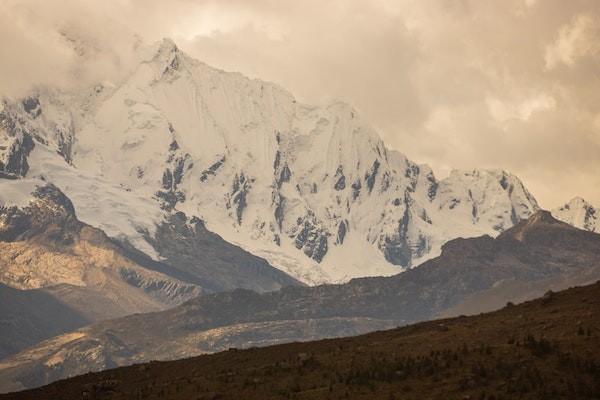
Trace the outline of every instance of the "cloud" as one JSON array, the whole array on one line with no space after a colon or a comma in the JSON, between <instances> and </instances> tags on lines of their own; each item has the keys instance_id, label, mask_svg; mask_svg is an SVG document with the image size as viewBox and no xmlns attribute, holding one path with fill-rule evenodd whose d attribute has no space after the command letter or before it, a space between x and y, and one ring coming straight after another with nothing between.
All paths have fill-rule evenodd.
<instances>
[{"instance_id":1,"label":"cloud","mask_svg":"<svg viewBox=\"0 0 600 400\"><path fill-rule=\"evenodd\" d=\"M132 46L137 44L135 35L123 22L112 17L110 8L92 0L80 0L76 2L67 0L38 1L34 0L4 0L0 12L0 60L0 94L13 97L22 96L34 87L45 85L65 88L84 87L101 81L113 79L126 73L134 64ZM114 5L120 4L115 0Z\"/></svg>"},{"instance_id":2,"label":"cloud","mask_svg":"<svg viewBox=\"0 0 600 400\"><path fill-rule=\"evenodd\" d=\"M536 95L519 101L511 102L504 102L494 97L489 97L485 99L491 116L498 122L503 123L516 119L523 121L527 121L535 112L552 109L556 107L556 102L553 97L544 93L540 93Z\"/></svg>"},{"instance_id":3,"label":"cloud","mask_svg":"<svg viewBox=\"0 0 600 400\"><path fill-rule=\"evenodd\" d=\"M304 102L321 103L337 97L354 104L374 125L388 144L417 161L430 164L440 176L451 168L494 167L508 169L522 177L545 207L553 207L578 194L600 205L600 55L600 2L588 0L509 0L503 1L451 0L251 0L114 0L106 3L94 0L4 0L0 13L0 58L0 92L20 92L35 84L81 85L95 80L116 79L133 64L131 48L138 38L147 43L171 36L189 54L209 64L282 84ZM65 40L65 34L82 42L73 50L73 43Z\"/></svg>"},{"instance_id":4,"label":"cloud","mask_svg":"<svg viewBox=\"0 0 600 400\"><path fill-rule=\"evenodd\" d=\"M545 56L546 68L551 69L555 68L561 64L571 67L580 59L586 56L597 56L600 52L600 23L598 16L594 17L583 14L578 14L572 21L561 28L555 42L547 46Z\"/></svg>"},{"instance_id":5,"label":"cloud","mask_svg":"<svg viewBox=\"0 0 600 400\"><path fill-rule=\"evenodd\" d=\"M11 95L23 92L31 88L32 84L39 84L49 82L61 82L67 75L67 65L73 57L72 52L60 43L60 38L56 31L41 23L34 25L37 29L31 29L30 23L35 21L35 15L25 12L15 15L13 11L17 8L14 4L8 3L2 7L0 14L0 36L2 43L0 47L0 93Z\"/></svg>"}]
</instances>

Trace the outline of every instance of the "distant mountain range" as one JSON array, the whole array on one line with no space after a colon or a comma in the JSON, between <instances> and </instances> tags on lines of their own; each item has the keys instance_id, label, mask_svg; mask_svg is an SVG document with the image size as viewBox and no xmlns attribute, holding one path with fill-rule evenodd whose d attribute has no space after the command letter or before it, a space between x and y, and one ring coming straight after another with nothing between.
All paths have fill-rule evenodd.
<instances>
[{"instance_id":1,"label":"distant mountain range","mask_svg":"<svg viewBox=\"0 0 600 400\"><path fill-rule=\"evenodd\" d=\"M225 350L231 347L247 347L293 341L352 335L426 320L449 314L476 313L500 308L508 302L525 300L541 295L550 288L557 290L571 286L594 282L600 278L600 235L578 229L556 220L547 211L540 211L494 239L488 236L450 241L444 247L441 255L418 267L392 277L367 278L355 279L346 284L311 287L287 287L278 291L261 294L241 289L230 292L203 295L166 311L135 315L103 322L51 339L0 362L0 385L5 390L36 386L91 370L98 370L153 360L170 360L192 355Z\"/></svg>"}]
</instances>

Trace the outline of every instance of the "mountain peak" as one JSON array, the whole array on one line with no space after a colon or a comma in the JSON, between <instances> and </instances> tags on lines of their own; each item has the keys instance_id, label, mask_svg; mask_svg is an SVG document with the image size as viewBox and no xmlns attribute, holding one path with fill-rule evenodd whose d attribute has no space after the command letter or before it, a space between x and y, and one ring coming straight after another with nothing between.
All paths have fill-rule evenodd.
<instances>
[{"instance_id":1,"label":"mountain peak","mask_svg":"<svg viewBox=\"0 0 600 400\"><path fill-rule=\"evenodd\" d=\"M543 232L548 233L551 226L558 229L570 231L576 230L578 229L553 217L550 211L540 209L535 212L527 219L523 220L513 227L502 233L499 237L512 237L512 238L522 242L532 233L537 232Z\"/></svg>"},{"instance_id":2,"label":"mountain peak","mask_svg":"<svg viewBox=\"0 0 600 400\"><path fill-rule=\"evenodd\" d=\"M518 179L516 176L507 171L503 169L482 169L475 168L471 169L452 169L449 176L460 177L470 177L475 178L488 177L496 179L503 179L514 178Z\"/></svg>"},{"instance_id":3,"label":"mountain peak","mask_svg":"<svg viewBox=\"0 0 600 400\"><path fill-rule=\"evenodd\" d=\"M171 53L179 51L179 50L176 44L172 39L168 38L163 38L160 42L158 52L161 53Z\"/></svg>"},{"instance_id":4,"label":"mountain peak","mask_svg":"<svg viewBox=\"0 0 600 400\"><path fill-rule=\"evenodd\" d=\"M163 73L179 69L181 64L182 53L179 49L173 39L165 38L156 44L154 53L152 60L160 65L161 69L163 69Z\"/></svg>"},{"instance_id":5,"label":"mountain peak","mask_svg":"<svg viewBox=\"0 0 600 400\"><path fill-rule=\"evenodd\" d=\"M331 101L330 101L328 105L327 106L328 109L351 114L352 113L356 114L357 112L355 108L352 105L345 101L339 99L335 99Z\"/></svg>"},{"instance_id":6,"label":"mountain peak","mask_svg":"<svg viewBox=\"0 0 600 400\"><path fill-rule=\"evenodd\" d=\"M552 224L556 223L560 223L560 221L559 221L553 217L550 211L544 210L538 210L527 219L526 222L529 225L539 224L544 223L548 223Z\"/></svg>"},{"instance_id":7,"label":"mountain peak","mask_svg":"<svg viewBox=\"0 0 600 400\"><path fill-rule=\"evenodd\" d=\"M569 209L569 208L578 207L588 207L592 205L580 196L575 196L577 197L572 198L568 203L564 205L564 208Z\"/></svg>"},{"instance_id":8,"label":"mountain peak","mask_svg":"<svg viewBox=\"0 0 600 400\"><path fill-rule=\"evenodd\" d=\"M600 229L600 210L591 205L591 204L581 197L576 196L567 203L559 207L552 210L553 215L560 220L570 224L576 227L594 232L598 232Z\"/></svg>"}]
</instances>

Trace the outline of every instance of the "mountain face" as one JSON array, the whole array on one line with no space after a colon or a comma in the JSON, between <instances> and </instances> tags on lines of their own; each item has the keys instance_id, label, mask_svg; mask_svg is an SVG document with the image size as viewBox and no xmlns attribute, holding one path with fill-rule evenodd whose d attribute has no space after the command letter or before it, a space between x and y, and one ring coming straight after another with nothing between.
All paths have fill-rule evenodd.
<instances>
[{"instance_id":1,"label":"mountain face","mask_svg":"<svg viewBox=\"0 0 600 400\"><path fill-rule=\"evenodd\" d=\"M163 305L174 305L201 293L231 290L240 287L262 292L300 283L272 267L262 259L255 257L206 230L202 221L197 218L188 218L181 212L173 214L156 226L156 234L150 239L161 255L161 261L156 261L129 245L111 239L103 232L78 220L72 202L55 186L39 180L21 179L3 182L4 192L0 194L0 278L2 282L15 288L28 289L63 284L82 286L105 286L108 279L104 274L113 269L117 278L132 286L139 286Z\"/></svg>"},{"instance_id":2,"label":"mountain face","mask_svg":"<svg viewBox=\"0 0 600 400\"><path fill-rule=\"evenodd\" d=\"M362 276L392 275L439 254L442 244L453 238L498 234L539 209L535 200L515 175L496 170L453 171L449 177L439 181L428 166L414 163L401 154L388 149L371 127L349 106L338 101L321 108L298 103L290 93L273 84L214 69L185 55L173 42L166 40L149 49L141 50L139 67L118 82L100 84L86 91L71 94L43 88L22 101L4 101L0 114L1 170L4 177L42 178L62 189L74 203L80 219L158 260L162 257L158 226L176 212L204 220L207 229L265 259L298 279L308 283L339 282Z\"/></svg>"},{"instance_id":3,"label":"mountain face","mask_svg":"<svg viewBox=\"0 0 600 400\"><path fill-rule=\"evenodd\" d=\"M122 399L148 398L179 399L281 399L291 397L318 399L324 398L375 399L424 399L467 399L489 398L502 399L592 399L600 397L600 383L597 362L600 350L600 282L592 285L574 288L558 293L551 292L537 300L505 307L494 313L434 321L356 337L229 351L169 362L155 362L80 376L34 390L4 395L3 399L26 400L99 398Z\"/></svg>"},{"instance_id":4,"label":"mountain face","mask_svg":"<svg viewBox=\"0 0 600 400\"><path fill-rule=\"evenodd\" d=\"M235 347L242 347L338 336L392 327L445 315L482 312L501 307L508 301L522 301L542 294L550 288L558 290L569 286L594 282L600 278L600 235L578 229L554 219L548 212L539 211L527 220L522 221L494 239L488 236L468 239L456 239L443 246L442 255L396 276L354 279L345 284L310 287L287 287L278 291L261 294L244 290L199 296L177 307L161 312L138 315L102 322L50 340L0 362L0 382L6 390L38 385L91 370L97 370L151 360L172 359Z\"/></svg>"},{"instance_id":5,"label":"mountain face","mask_svg":"<svg viewBox=\"0 0 600 400\"><path fill-rule=\"evenodd\" d=\"M576 197L564 205L553 210L552 211L553 216L558 219L579 228L594 232L600 232L600 209L596 208L580 197Z\"/></svg>"},{"instance_id":6,"label":"mountain face","mask_svg":"<svg viewBox=\"0 0 600 400\"><path fill-rule=\"evenodd\" d=\"M199 219L189 221L182 213L175 214L158 226L156 237L160 244L156 246L166 256L160 261L155 261L143 253L107 237L105 233L78 220L72 202L55 186L39 180L17 179L3 182L0 197L0 283L10 302L15 301L14 310L2 312L3 328L1 357L53 336L96 321L142 312L156 311L177 305L200 294L233 289L241 287L258 291L272 290L299 283L262 260L224 241L216 235L206 230ZM163 252L161 246L169 248Z\"/></svg>"}]
</instances>

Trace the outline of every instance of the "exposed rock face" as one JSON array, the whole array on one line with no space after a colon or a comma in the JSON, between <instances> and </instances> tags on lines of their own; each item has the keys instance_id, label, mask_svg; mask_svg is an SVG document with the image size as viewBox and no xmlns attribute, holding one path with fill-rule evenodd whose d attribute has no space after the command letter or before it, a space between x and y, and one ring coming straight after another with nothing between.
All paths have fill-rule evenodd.
<instances>
[{"instance_id":1,"label":"exposed rock face","mask_svg":"<svg viewBox=\"0 0 600 400\"><path fill-rule=\"evenodd\" d=\"M250 182L243 173L235 175L229 197L231 197L227 204L227 208L232 209L235 219L238 224L242 224L242 219L243 213L247 205L247 196L249 191L251 187L251 180Z\"/></svg>"},{"instance_id":2,"label":"exposed rock face","mask_svg":"<svg viewBox=\"0 0 600 400\"><path fill-rule=\"evenodd\" d=\"M173 141L169 144L167 160L167 164L163 172L161 188L155 195L159 200L161 204L161 208L169 212L173 210L179 202L184 202L186 198L185 193L178 189L183 179L185 172L193 167L193 163L190 158L190 155L182 152L178 143L175 138L175 129L169 122L168 127L169 134L173 137ZM143 179L143 175L138 176L139 179Z\"/></svg>"},{"instance_id":3,"label":"exposed rock face","mask_svg":"<svg viewBox=\"0 0 600 400\"><path fill-rule=\"evenodd\" d=\"M25 176L29 170L28 158L36 142L54 149L66 162L70 162L73 142L73 131L71 117L63 111L64 115L59 117L47 116L43 113L44 106L53 112L58 108L64 107L64 105L56 103L55 99L49 98L43 105L38 95L25 98L19 102L12 103L0 98L0 179L2 175Z\"/></svg>"},{"instance_id":4,"label":"exposed rock face","mask_svg":"<svg viewBox=\"0 0 600 400\"><path fill-rule=\"evenodd\" d=\"M338 229L336 241L337 244L343 244L344 240L349 229L348 226L348 221L344 220L343 220L338 224Z\"/></svg>"},{"instance_id":5,"label":"exposed rock face","mask_svg":"<svg viewBox=\"0 0 600 400\"><path fill-rule=\"evenodd\" d=\"M161 256L163 264L169 265L168 273L185 281L199 285L205 290L210 292L232 290L236 288L244 288L261 292L279 289L284 286L301 284L294 279L269 265L265 260L250 254L238 247L226 242L222 238L206 229L204 223L196 217L189 218L181 211L170 216L168 220L159 226L154 237L148 239Z\"/></svg>"},{"instance_id":6,"label":"exposed rock face","mask_svg":"<svg viewBox=\"0 0 600 400\"><path fill-rule=\"evenodd\" d=\"M19 176L23 176L27 173L29 166L27 162L27 158L34 146L34 142L29 134L18 130L16 123L11 115L4 109L0 114L0 171L4 174L11 174Z\"/></svg>"},{"instance_id":7,"label":"exposed rock face","mask_svg":"<svg viewBox=\"0 0 600 400\"><path fill-rule=\"evenodd\" d=\"M3 147L7 148L5 149L4 161L0 161L0 168L3 174L13 174L19 176L24 176L27 172L29 168L27 161L27 157L33 148L34 144L30 136L26 135L13 136L11 139L5 139Z\"/></svg>"},{"instance_id":8,"label":"exposed rock face","mask_svg":"<svg viewBox=\"0 0 600 400\"><path fill-rule=\"evenodd\" d=\"M300 218L297 222L297 227L290 232L292 237L294 237L294 243L297 248L303 251L303 253L318 262L322 261L328 250L328 241L329 233L324 229L318 225L318 223L312 214L310 214L305 218Z\"/></svg>"},{"instance_id":9,"label":"exposed rock face","mask_svg":"<svg viewBox=\"0 0 600 400\"><path fill-rule=\"evenodd\" d=\"M288 287L279 291L260 294L246 290L204 295L165 312L132 316L98 324L64 337L59 337L8 360L0 366L0 381L25 386L35 386L73 374L154 359L171 359L219 350L248 343L270 343L342 335L346 332L353 332L405 324L459 312L470 306L470 312L477 313L501 307L508 301L521 301L543 295L548 289L559 290L568 286L585 284L600 279L600 235L580 230L552 218L549 213L541 211L495 238L489 236L467 239L455 239L444 246L441 256L428 261L421 266L392 277L365 278L353 280L346 284L311 287ZM49 369L45 364L57 354L61 355L60 363Z\"/></svg>"},{"instance_id":10,"label":"exposed rock face","mask_svg":"<svg viewBox=\"0 0 600 400\"><path fill-rule=\"evenodd\" d=\"M334 189L338 191L344 190L346 186L346 179L343 173L343 167L340 165L336 171L335 178L335 182Z\"/></svg>"},{"instance_id":11,"label":"exposed rock face","mask_svg":"<svg viewBox=\"0 0 600 400\"><path fill-rule=\"evenodd\" d=\"M73 243L73 235L78 235L84 226L76 219L74 207L69 199L52 184L37 187L32 194L33 200L28 206L21 209L15 206L4 208L0 214L0 241L7 242L23 241L40 236L42 240L48 239L54 243L67 245Z\"/></svg>"}]
</instances>

